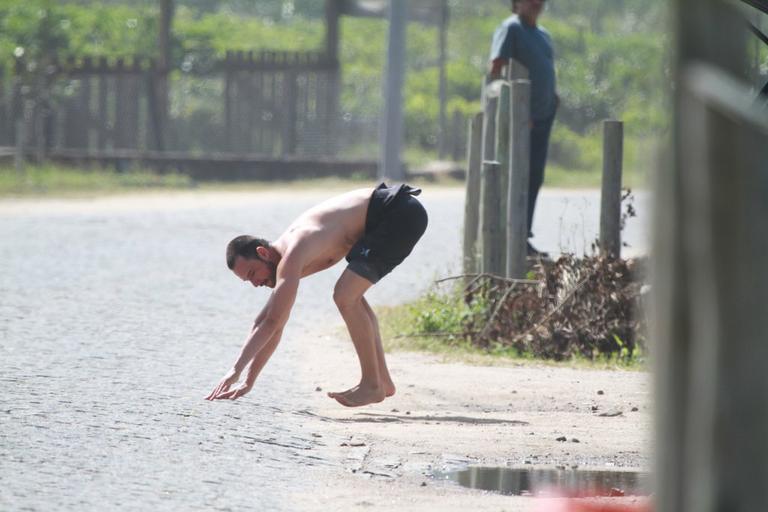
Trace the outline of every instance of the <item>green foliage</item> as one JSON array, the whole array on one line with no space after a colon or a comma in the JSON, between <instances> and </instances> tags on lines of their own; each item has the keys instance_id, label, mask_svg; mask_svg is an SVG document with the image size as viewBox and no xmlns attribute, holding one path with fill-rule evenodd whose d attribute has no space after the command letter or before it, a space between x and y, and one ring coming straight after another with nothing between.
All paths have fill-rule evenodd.
<instances>
[{"instance_id":1,"label":"green foliage","mask_svg":"<svg viewBox=\"0 0 768 512\"><path fill-rule=\"evenodd\" d=\"M668 118L664 105L669 86L666 51L669 45L664 20L666 5L660 0L586 0L577 4L551 2L541 24L551 33L555 46L559 93L562 101L552 138L551 163L562 168L591 171L598 167L601 158L599 121L609 117L624 119L626 126L627 168L650 168L648 148L667 134ZM111 56L128 55L155 56L159 7L154 1L109 1L0 0L0 59L8 67L15 51L22 48L25 58L33 62L47 57L92 54ZM188 64L203 64L222 57L227 50L321 50L324 38L323 3L317 0L265 0L257 2L242 0L177 0L173 31L173 65L177 70ZM462 1L450 0L451 16L448 32L447 77L448 95L447 112L450 119L455 111L467 116L478 110L481 78L486 69L491 36L500 22L509 15L507 2L495 0ZM386 22L382 20L343 17L340 23L342 75L341 109L349 118L377 119L382 103L382 78L386 56ZM437 143L438 95L438 28L411 22L407 35L407 72L404 95L407 146L434 152ZM174 101L174 114L190 119L210 116L222 92L217 88L189 80L182 100ZM358 153L369 153L376 148L359 148Z\"/></svg>"},{"instance_id":2,"label":"green foliage","mask_svg":"<svg viewBox=\"0 0 768 512\"><path fill-rule=\"evenodd\" d=\"M601 166L602 158L602 147L597 125L588 134L580 134L569 129L563 123L555 123L551 139L550 150L550 156L554 162L569 162L569 167L576 170L588 170L597 169Z\"/></svg>"},{"instance_id":3,"label":"green foliage","mask_svg":"<svg viewBox=\"0 0 768 512\"><path fill-rule=\"evenodd\" d=\"M63 20L61 10L50 0L39 0L35 2L21 2L10 0L3 0L0 4L0 54L8 58L14 55L18 57L25 56L38 56L57 48L69 46L69 40L62 24Z\"/></svg>"},{"instance_id":4,"label":"green foliage","mask_svg":"<svg viewBox=\"0 0 768 512\"><path fill-rule=\"evenodd\" d=\"M135 55L154 55L157 38L157 18L155 10L145 6L119 5L105 5L95 2L86 6L47 0L0 0L0 55L5 62L9 61L13 55L22 56L28 61L34 61L41 58L57 56L61 58L91 54L110 56Z\"/></svg>"},{"instance_id":5,"label":"green foliage","mask_svg":"<svg viewBox=\"0 0 768 512\"><path fill-rule=\"evenodd\" d=\"M413 325L414 330L408 334L414 335L427 334L454 335L455 338L462 338L465 327L476 319L485 316L487 309L487 304L479 297L468 305L463 299L459 289L449 293L443 293L435 291L430 292L422 299L408 306L408 314L410 318L409 325Z\"/></svg>"},{"instance_id":6,"label":"green foliage","mask_svg":"<svg viewBox=\"0 0 768 512\"><path fill-rule=\"evenodd\" d=\"M597 122L607 118L624 118L628 108L643 105L644 110L660 112L668 86L664 71L664 43L666 38L662 33L640 34L597 34L552 20L550 29L557 44L557 69L562 108L559 113L559 121L577 133L586 134ZM664 127L664 118L659 114L646 116L635 115L628 127L630 134L645 134Z\"/></svg>"},{"instance_id":7,"label":"green foliage","mask_svg":"<svg viewBox=\"0 0 768 512\"><path fill-rule=\"evenodd\" d=\"M200 14L191 9L182 7L177 10L174 22L174 31L180 60L188 53L212 54L217 57L223 57L227 50L257 50L261 49L280 50L302 50L317 49L321 47L325 30L321 20L305 20L299 17L293 17L284 23L276 24L269 18L244 18L228 11Z\"/></svg>"}]
</instances>

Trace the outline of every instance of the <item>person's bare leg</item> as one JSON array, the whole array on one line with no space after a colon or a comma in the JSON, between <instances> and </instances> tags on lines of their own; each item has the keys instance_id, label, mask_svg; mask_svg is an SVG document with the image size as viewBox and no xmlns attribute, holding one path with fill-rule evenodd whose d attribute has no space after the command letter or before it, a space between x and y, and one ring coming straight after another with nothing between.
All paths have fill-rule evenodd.
<instances>
[{"instance_id":1,"label":"person's bare leg","mask_svg":"<svg viewBox=\"0 0 768 512\"><path fill-rule=\"evenodd\" d=\"M382 401L386 395L379 371L379 363L376 346L374 325L363 303L363 294L373 284L350 270L345 270L336 285L334 292L334 300L346 324L359 359L361 370L361 379L358 385L343 392L329 392L328 396L335 399L343 405L350 407L360 406Z\"/></svg>"},{"instance_id":2,"label":"person's bare leg","mask_svg":"<svg viewBox=\"0 0 768 512\"><path fill-rule=\"evenodd\" d=\"M396 389L391 377L386 363L379 326L377 318L374 312L364 297L361 298L362 302L368 313L373 325L374 331L374 336L377 352L377 358L379 366L379 374L387 397L394 396Z\"/></svg>"}]
</instances>

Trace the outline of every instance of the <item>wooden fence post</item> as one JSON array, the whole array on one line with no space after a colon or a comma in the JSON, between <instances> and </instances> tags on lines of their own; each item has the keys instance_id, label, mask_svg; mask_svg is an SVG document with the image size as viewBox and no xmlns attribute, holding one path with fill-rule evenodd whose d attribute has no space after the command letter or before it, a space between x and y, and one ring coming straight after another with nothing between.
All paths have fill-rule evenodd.
<instances>
[{"instance_id":1,"label":"wooden fence post","mask_svg":"<svg viewBox=\"0 0 768 512\"><path fill-rule=\"evenodd\" d=\"M141 73L141 62L140 57L134 55L132 66L129 70L123 77L125 81L125 91L127 104L125 111L126 117L121 122L125 123L126 127L125 140L127 148L139 150L139 137L140 133L139 122L140 100L140 84L139 77ZM89 125L91 125L90 118Z\"/></svg>"},{"instance_id":2,"label":"wooden fence post","mask_svg":"<svg viewBox=\"0 0 768 512\"><path fill-rule=\"evenodd\" d=\"M25 153L26 131L25 113L23 111L21 117L17 119L15 129L15 138L16 148L14 156L14 161L16 172L20 175L24 174Z\"/></svg>"},{"instance_id":3,"label":"wooden fence post","mask_svg":"<svg viewBox=\"0 0 768 512\"><path fill-rule=\"evenodd\" d=\"M5 93L5 72L0 68L0 140L3 145L9 145L12 136L7 129L8 117L10 110L10 102Z\"/></svg>"},{"instance_id":4,"label":"wooden fence post","mask_svg":"<svg viewBox=\"0 0 768 512\"><path fill-rule=\"evenodd\" d=\"M508 170L509 176L509 185L505 191L507 195L506 228L507 247L506 260L506 277L521 279L525 277L527 270L527 248L528 230L527 225L528 195L530 172L530 80L514 80L511 86L511 115L510 146L511 152Z\"/></svg>"},{"instance_id":5,"label":"wooden fence post","mask_svg":"<svg viewBox=\"0 0 768 512\"><path fill-rule=\"evenodd\" d=\"M604 120L603 125L603 167L600 216L600 231L599 240L600 250L603 255L620 258L621 252L620 226L623 147L623 122L615 120Z\"/></svg>"},{"instance_id":6,"label":"wooden fence post","mask_svg":"<svg viewBox=\"0 0 768 512\"><path fill-rule=\"evenodd\" d=\"M98 150L102 151L106 149L108 139L110 138L108 134L109 127L108 118L108 112L107 108L109 87L108 86L109 76L103 72L97 75L98 80L97 115L97 135L96 146ZM106 58L102 57L99 61L99 69L103 71L107 69L108 64ZM147 95L149 100L148 105L148 111L152 112L152 105L151 98L153 93L150 88Z\"/></svg>"},{"instance_id":7,"label":"wooden fence post","mask_svg":"<svg viewBox=\"0 0 768 512\"><path fill-rule=\"evenodd\" d=\"M76 126L75 132L71 135L77 149L89 149L90 107L91 87L89 74L83 74L79 80L79 90L77 95L74 100L74 111L72 112L73 120ZM123 122L118 117L116 124Z\"/></svg>"},{"instance_id":8,"label":"wooden fence post","mask_svg":"<svg viewBox=\"0 0 768 512\"><path fill-rule=\"evenodd\" d=\"M478 112L469 122L467 160L467 170L464 223L463 258L463 269L465 274L473 274L479 271L477 249L480 202L481 165L483 114Z\"/></svg>"},{"instance_id":9,"label":"wooden fence post","mask_svg":"<svg viewBox=\"0 0 768 512\"><path fill-rule=\"evenodd\" d=\"M161 97L161 90L168 82L161 82L168 77L163 77L163 72L155 60L150 60L150 66L146 76L147 84L147 98L148 120L150 124L147 131L149 133L151 127L151 132L154 136L152 145L148 145L148 149L154 149L158 151L163 151L167 149L167 142L165 132L167 117L164 116L163 105L163 100Z\"/></svg>"},{"instance_id":10,"label":"wooden fence post","mask_svg":"<svg viewBox=\"0 0 768 512\"><path fill-rule=\"evenodd\" d=\"M503 263L500 249L503 242L503 234L501 230L501 219L499 213L501 202L501 168L499 163L495 161L484 161L482 165L481 186L480 225L482 252L482 272L498 275L503 275Z\"/></svg>"},{"instance_id":11,"label":"wooden fence post","mask_svg":"<svg viewBox=\"0 0 768 512\"><path fill-rule=\"evenodd\" d=\"M223 95L224 105L224 121L225 127L224 132L225 136L224 147L231 151L234 149L232 142L234 130L233 127L233 98L234 94L233 79L234 72L233 67L234 54L227 50L225 59L224 82L224 91Z\"/></svg>"},{"instance_id":12,"label":"wooden fence post","mask_svg":"<svg viewBox=\"0 0 768 512\"><path fill-rule=\"evenodd\" d=\"M284 110L282 132L281 151L283 156L296 154L296 133L297 111L297 77L295 72L291 71L286 71L283 75L284 84L283 99L283 106Z\"/></svg>"},{"instance_id":13,"label":"wooden fence post","mask_svg":"<svg viewBox=\"0 0 768 512\"><path fill-rule=\"evenodd\" d=\"M46 135L47 111L46 113L47 106L44 106L37 104L34 110L34 117L33 122L35 149L35 156L34 160L37 165L41 165L45 162L46 153L47 139Z\"/></svg>"},{"instance_id":14,"label":"wooden fence post","mask_svg":"<svg viewBox=\"0 0 768 512\"><path fill-rule=\"evenodd\" d=\"M652 287L655 331L652 335L655 365L656 445L654 508L659 512L704 512L768 510L768 461L765 438L768 427L768 376L764 364L768 356L768 271L765 256L768 250L768 124L755 103L755 93L745 75L748 52L743 11L726 0L675 0L670 2L675 46L671 66L673 90L670 164L658 172L658 184L654 196L655 209L654 280Z\"/></svg>"},{"instance_id":15,"label":"wooden fence post","mask_svg":"<svg viewBox=\"0 0 768 512\"><path fill-rule=\"evenodd\" d=\"M128 88L128 74L126 64L123 58L118 58L116 62L116 72L114 80L115 88L115 97L114 148L119 149L130 149L130 139L132 135L126 121L129 115L129 99L131 92Z\"/></svg>"},{"instance_id":16,"label":"wooden fence post","mask_svg":"<svg viewBox=\"0 0 768 512\"><path fill-rule=\"evenodd\" d=\"M738 81L718 67L695 63L681 77L677 105L675 166L657 193L661 198L657 220L658 240L653 259L658 258L654 288L657 325L657 383L659 406L658 509L662 512L712 512L722 510L768 510L768 468L763 441L768 427L768 378L763 365L768 355L768 272L764 260L768 249L768 178L768 123L754 108L752 91L746 81Z\"/></svg>"},{"instance_id":17,"label":"wooden fence post","mask_svg":"<svg viewBox=\"0 0 768 512\"><path fill-rule=\"evenodd\" d=\"M156 112L153 124L157 127L155 135L157 150L162 151L170 149L175 141L170 120L170 83L172 67L172 55L173 21L175 13L175 0L160 0L160 23L158 37L158 48L157 71L153 76L153 101Z\"/></svg>"}]
</instances>

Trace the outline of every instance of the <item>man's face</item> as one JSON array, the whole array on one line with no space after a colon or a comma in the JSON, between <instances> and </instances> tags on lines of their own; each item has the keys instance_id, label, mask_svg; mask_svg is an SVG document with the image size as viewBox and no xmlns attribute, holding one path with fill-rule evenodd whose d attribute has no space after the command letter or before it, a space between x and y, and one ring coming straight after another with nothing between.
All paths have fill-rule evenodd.
<instances>
[{"instance_id":1,"label":"man's face","mask_svg":"<svg viewBox=\"0 0 768 512\"><path fill-rule=\"evenodd\" d=\"M519 0L516 5L516 13L522 16L530 17L535 19L539 17L544 8L545 0Z\"/></svg>"},{"instance_id":2,"label":"man's face","mask_svg":"<svg viewBox=\"0 0 768 512\"><path fill-rule=\"evenodd\" d=\"M255 287L266 286L270 288L274 288L276 280L276 266L274 263L257 259L249 259L238 256L234 266L233 271L237 277L244 281L250 282Z\"/></svg>"}]
</instances>

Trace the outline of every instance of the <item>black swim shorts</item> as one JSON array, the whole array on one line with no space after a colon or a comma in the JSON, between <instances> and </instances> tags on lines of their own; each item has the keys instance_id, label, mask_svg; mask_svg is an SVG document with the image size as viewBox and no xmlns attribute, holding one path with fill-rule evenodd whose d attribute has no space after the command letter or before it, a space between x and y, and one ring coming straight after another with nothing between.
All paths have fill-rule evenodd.
<instances>
[{"instance_id":1,"label":"black swim shorts","mask_svg":"<svg viewBox=\"0 0 768 512\"><path fill-rule=\"evenodd\" d=\"M349 269L372 283L376 283L405 259L426 230L428 219L426 211L422 205L414 196L420 194L422 190L403 184L389 187L382 182L372 193L367 212L364 236L352 247L346 257Z\"/></svg>"}]
</instances>

